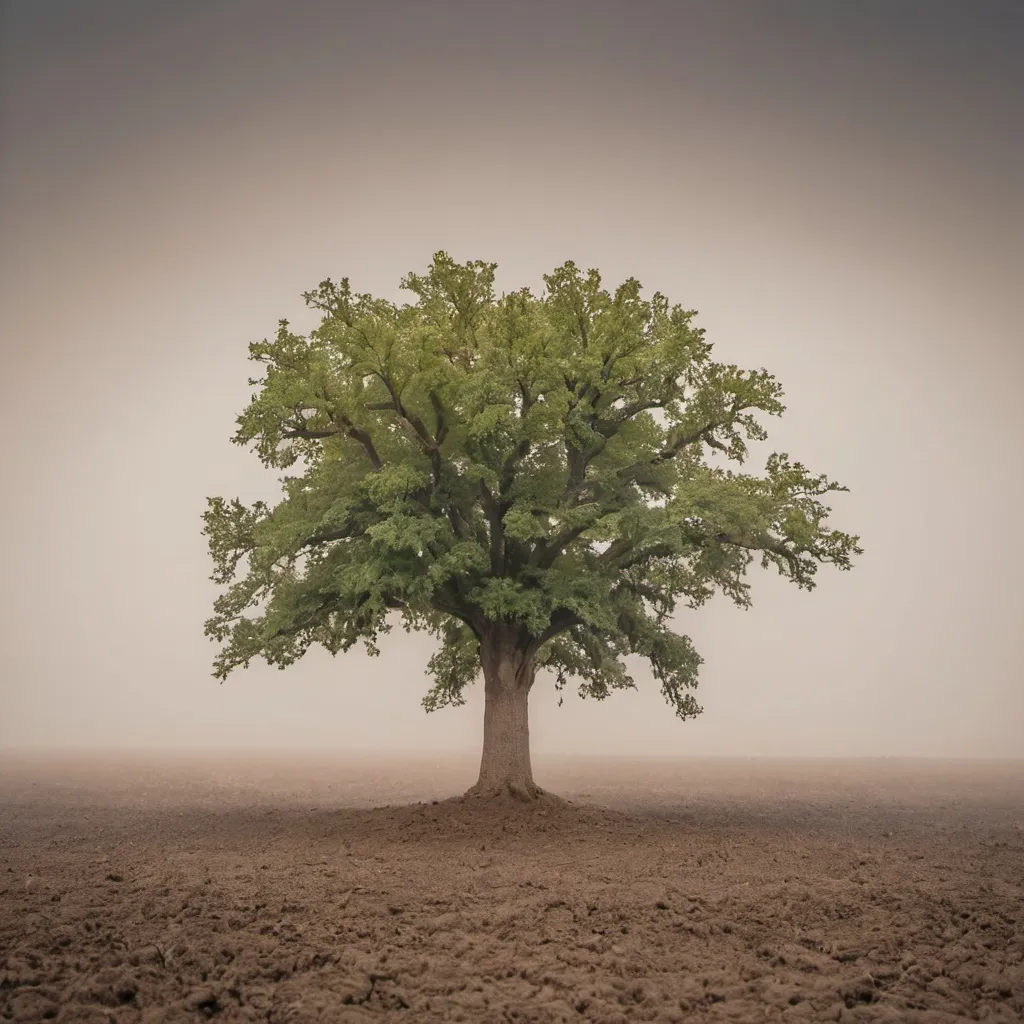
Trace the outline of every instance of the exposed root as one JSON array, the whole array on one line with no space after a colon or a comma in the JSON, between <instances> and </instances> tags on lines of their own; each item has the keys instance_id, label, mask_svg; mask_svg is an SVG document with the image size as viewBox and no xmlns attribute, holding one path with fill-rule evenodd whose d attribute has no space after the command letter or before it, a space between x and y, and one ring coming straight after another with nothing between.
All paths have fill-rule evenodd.
<instances>
[{"instance_id":1,"label":"exposed root","mask_svg":"<svg viewBox=\"0 0 1024 1024\"><path fill-rule=\"evenodd\" d=\"M501 783L488 783L478 782L464 794L462 800L506 800L511 799L521 803L528 804L541 800L549 800L556 799L531 781L523 783L515 783L508 781Z\"/></svg>"}]
</instances>

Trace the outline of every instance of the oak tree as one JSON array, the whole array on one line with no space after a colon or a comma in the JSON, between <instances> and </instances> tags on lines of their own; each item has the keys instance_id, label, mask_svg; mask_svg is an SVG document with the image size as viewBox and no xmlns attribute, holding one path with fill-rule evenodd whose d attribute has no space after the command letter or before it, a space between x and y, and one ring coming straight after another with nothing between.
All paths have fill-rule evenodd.
<instances>
[{"instance_id":1,"label":"oak tree","mask_svg":"<svg viewBox=\"0 0 1024 1024\"><path fill-rule=\"evenodd\" d=\"M362 641L371 653L399 618L407 629L430 631L440 643L427 668L434 682L423 700L427 711L463 703L466 687L482 672L485 692L483 754L474 794L539 795L529 761L528 698L538 672L550 672L558 689L574 678L582 695L599 699L634 684L623 658L644 657L674 712L685 721L702 711L693 696L701 658L673 621L679 605L695 608L720 591L743 607L750 603L746 571L754 560L810 590L821 562L849 570L859 538L829 528L824 495L846 489L781 454L770 455L760 476L740 472L750 442L767 438L757 414L781 415L781 388L772 375L715 361L694 314L657 293L646 299L634 278L608 292L597 271L582 272L570 261L544 277L545 291L494 292L495 263L458 263L440 251L424 275L410 274L401 282L415 300L402 304L351 291L348 279L325 281L302 297L322 318L306 337L281 320L275 337L249 345L250 356L262 369L233 441L254 448L264 466L287 471L278 504L209 498L204 520L217 583L226 586L205 629L221 646L213 674L220 679L257 656L284 669L317 643L335 655Z\"/></svg>"}]
</instances>

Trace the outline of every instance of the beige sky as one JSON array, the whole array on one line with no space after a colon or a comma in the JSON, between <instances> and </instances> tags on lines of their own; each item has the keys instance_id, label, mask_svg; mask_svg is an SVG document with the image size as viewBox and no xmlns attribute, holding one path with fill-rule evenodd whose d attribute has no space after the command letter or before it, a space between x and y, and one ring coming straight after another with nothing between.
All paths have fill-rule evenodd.
<instances>
[{"instance_id":1,"label":"beige sky","mask_svg":"<svg viewBox=\"0 0 1024 1024\"><path fill-rule=\"evenodd\" d=\"M443 247L457 258L497 261L499 287L540 286L542 274L568 259L601 269L610 286L629 276L698 311L719 358L773 371L786 387L788 410L768 444L851 486L834 501L836 526L861 534L867 552L850 575L826 571L810 596L759 572L751 612L719 600L678 620L703 655L700 720L678 723L642 669L638 692L557 707L552 681L540 679L531 700L535 750L586 753L1024 756L1024 609L1020 544L1023 340L1019 312L1024 244L1024 74L1013 61L1024 42L1024 10L1013 3L520 3L24 3L4 3L0 154L2 573L0 585L0 746L301 747L392 750L477 749L483 696L475 689L466 708L423 714L429 639L393 632L379 660L314 652L285 673L257 665L219 685L209 675L214 649L201 632L216 592L199 520L207 495L274 498L275 475L228 441L248 393L246 343L272 333L280 316L311 326L299 294L327 276L349 276L355 288L399 298L398 280Z\"/></svg>"}]
</instances>

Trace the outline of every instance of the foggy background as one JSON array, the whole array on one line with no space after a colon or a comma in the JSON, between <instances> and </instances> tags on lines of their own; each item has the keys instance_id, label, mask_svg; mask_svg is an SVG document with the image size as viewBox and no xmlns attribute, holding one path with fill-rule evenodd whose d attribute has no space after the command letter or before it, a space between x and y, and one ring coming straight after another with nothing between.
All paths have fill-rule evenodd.
<instances>
[{"instance_id":1,"label":"foggy background","mask_svg":"<svg viewBox=\"0 0 1024 1024\"><path fill-rule=\"evenodd\" d=\"M590 703L540 677L531 700L534 751L626 754L1024 756L1021 506L1024 182L1024 4L1005 2L565 2L67 2L11 0L2 4L0 479L0 747L290 748L477 752L481 738L482 686L462 709L422 712L430 638L393 631L377 660L357 650L335 660L318 648L285 673L258 663L219 686L209 673L215 648L201 632L216 594L200 518L207 496L275 499L277 474L228 441L249 395L246 343L272 335L283 316L305 331L316 324L299 297L326 276L405 302L397 282L443 247L456 259L497 261L499 290L531 285L566 259L601 270L610 289L629 276L698 312L718 359L773 372L786 388L786 417L768 421L770 444L852 488L832 501L836 527L860 534L866 551L849 574L823 569L811 595L757 569L752 611L720 599L677 620L704 657L696 722L675 720L650 675L638 669L638 690Z\"/></svg>"}]
</instances>

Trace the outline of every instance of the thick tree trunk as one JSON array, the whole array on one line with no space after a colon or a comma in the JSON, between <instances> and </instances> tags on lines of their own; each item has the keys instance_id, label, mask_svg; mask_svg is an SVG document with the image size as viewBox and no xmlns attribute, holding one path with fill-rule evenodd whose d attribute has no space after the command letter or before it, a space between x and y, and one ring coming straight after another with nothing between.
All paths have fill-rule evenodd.
<instances>
[{"instance_id":1,"label":"thick tree trunk","mask_svg":"<svg viewBox=\"0 0 1024 1024\"><path fill-rule=\"evenodd\" d=\"M510 796L523 800L532 800L542 795L542 791L533 780L530 752L528 712L528 699L535 675L535 667L515 641L505 637L497 637L480 645L485 686L484 736L479 779L466 795L487 797Z\"/></svg>"}]
</instances>

